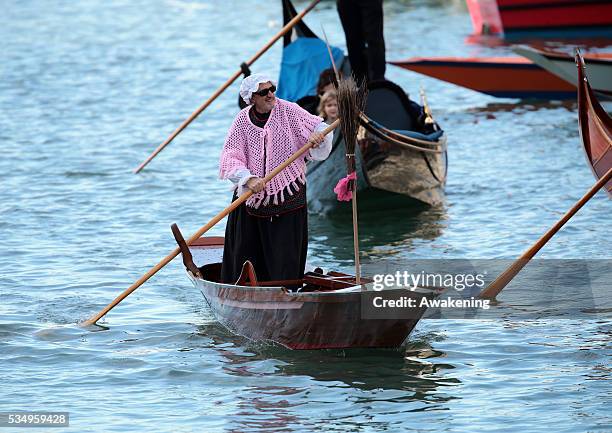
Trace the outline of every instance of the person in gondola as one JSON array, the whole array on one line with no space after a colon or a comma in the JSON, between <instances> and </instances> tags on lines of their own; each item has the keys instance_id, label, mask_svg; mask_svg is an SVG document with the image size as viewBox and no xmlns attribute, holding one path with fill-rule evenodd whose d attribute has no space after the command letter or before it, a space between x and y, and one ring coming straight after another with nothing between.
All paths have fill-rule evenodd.
<instances>
[{"instance_id":1,"label":"person in gondola","mask_svg":"<svg viewBox=\"0 0 612 433\"><path fill-rule=\"evenodd\" d=\"M321 97L317 111L319 116L323 118L326 123L329 124L333 123L338 117L338 105L337 94L335 89L326 91Z\"/></svg>"},{"instance_id":2,"label":"person in gondola","mask_svg":"<svg viewBox=\"0 0 612 433\"><path fill-rule=\"evenodd\" d=\"M317 114L320 100L324 93L331 90L335 90L338 84L334 71L331 67L322 71L319 77L316 89L316 95L307 95L296 101L297 104L312 114Z\"/></svg>"},{"instance_id":3,"label":"person in gondola","mask_svg":"<svg viewBox=\"0 0 612 433\"><path fill-rule=\"evenodd\" d=\"M358 82L364 80L371 81L384 79L386 67L384 34L383 33L383 0L337 0L337 9L345 34L347 48L353 74Z\"/></svg>"},{"instance_id":4,"label":"person in gondola","mask_svg":"<svg viewBox=\"0 0 612 433\"><path fill-rule=\"evenodd\" d=\"M305 159L320 160L326 159L331 150L333 132L324 136L321 132L327 127L322 118L311 114L294 103L275 97L276 83L265 74L253 74L243 80L240 89L240 95L249 105L236 116L226 138L221 156L219 175L221 179L228 179L233 183L234 200L248 190L253 191L253 195L229 215L226 228L221 277L221 282L235 284L240 275L244 264L247 260L253 264L257 278L261 281L302 279L304 274L308 242ZM268 183L264 185L263 178L300 148L311 142L315 143L312 148L282 171Z\"/></svg>"}]
</instances>

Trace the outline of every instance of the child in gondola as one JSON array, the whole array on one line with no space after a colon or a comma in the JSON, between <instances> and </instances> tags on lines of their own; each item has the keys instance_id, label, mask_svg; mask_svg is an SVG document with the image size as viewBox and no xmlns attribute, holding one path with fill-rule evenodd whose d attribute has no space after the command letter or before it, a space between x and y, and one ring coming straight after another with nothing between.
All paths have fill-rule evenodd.
<instances>
[{"instance_id":1,"label":"child in gondola","mask_svg":"<svg viewBox=\"0 0 612 433\"><path fill-rule=\"evenodd\" d=\"M319 116L323 118L328 125L335 121L338 117L338 109L337 94L335 90L327 90L321 97L317 111Z\"/></svg>"}]
</instances>

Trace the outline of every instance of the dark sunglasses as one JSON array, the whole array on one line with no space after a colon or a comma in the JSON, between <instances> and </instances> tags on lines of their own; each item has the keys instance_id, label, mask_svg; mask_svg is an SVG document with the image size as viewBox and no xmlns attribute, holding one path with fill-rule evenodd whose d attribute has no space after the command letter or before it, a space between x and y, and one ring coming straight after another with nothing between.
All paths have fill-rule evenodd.
<instances>
[{"instance_id":1,"label":"dark sunglasses","mask_svg":"<svg viewBox=\"0 0 612 433\"><path fill-rule=\"evenodd\" d=\"M270 91L273 93L276 91L276 88L273 84L272 86L265 89L259 90L261 91L255 91L251 94L258 95L261 97L266 97Z\"/></svg>"}]
</instances>

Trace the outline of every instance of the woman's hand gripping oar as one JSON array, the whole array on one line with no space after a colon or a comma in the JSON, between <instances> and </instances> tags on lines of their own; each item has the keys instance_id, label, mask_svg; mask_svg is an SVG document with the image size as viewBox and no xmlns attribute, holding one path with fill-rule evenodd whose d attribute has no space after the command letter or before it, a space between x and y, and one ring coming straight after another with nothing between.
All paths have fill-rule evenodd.
<instances>
[{"instance_id":1,"label":"woman's hand gripping oar","mask_svg":"<svg viewBox=\"0 0 612 433\"><path fill-rule=\"evenodd\" d=\"M98 313L80 324L83 326L93 325L123 300L177 256L181 250L177 247L169 254L112 301L111 303ZM238 198L190 237L187 241L188 245L198 239L226 216L249 198L254 193L251 191L247 191ZM309 142L297 151L288 159L263 178L264 183L267 183L284 169L312 147L314 146L315 142ZM340 123L340 119L338 119L320 133L324 136L333 131Z\"/></svg>"}]
</instances>

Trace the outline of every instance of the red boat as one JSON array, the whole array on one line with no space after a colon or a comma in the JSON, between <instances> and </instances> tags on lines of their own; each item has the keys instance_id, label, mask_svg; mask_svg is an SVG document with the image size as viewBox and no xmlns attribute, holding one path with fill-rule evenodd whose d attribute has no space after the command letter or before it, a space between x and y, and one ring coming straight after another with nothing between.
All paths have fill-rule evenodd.
<instances>
[{"instance_id":1,"label":"red boat","mask_svg":"<svg viewBox=\"0 0 612 433\"><path fill-rule=\"evenodd\" d=\"M374 291L372 280L362 278L362 285L357 285L353 276L336 272L323 273L319 268L307 273L301 280L259 282L250 262L246 262L241 276L235 284L224 284L219 282L224 243L223 237L202 237L188 247L177 227L173 224L173 232L181 251L188 276L203 295L216 319L233 333L257 342L273 342L291 349L367 348L391 348L400 346L406 339L427 308L419 306L422 298L432 299L438 295L434 290L421 288L415 290L397 289ZM413 299L416 307L404 309L399 317L377 317L375 313L368 313L375 296L387 299Z\"/></svg>"},{"instance_id":2,"label":"red boat","mask_svg":"<svg viewBox=\"0 0 612 433\"><path fill-rule=\"evenodd\" d=\"M468 7L471 15L476 34L488 34L503 33L505 38L517 38L534 36L549 37L609 37L612 33L612 1L606 0L467 0Z\"/></svg>"},{"instance_id":3,"label":"red boat","mask_svg":"<svg viewBox=\"0 0 612 433\"><path fill-rule=\"evenodd\" d=\"M612 119L603 108L598 101L588 82L584 60L580 53L577 50L576 57L576 61L578 69L578 101L580 130L586 156L589 163L596 178L599 179L605 175L612 167ZM605 188L612 199L612 179L606 183Z\"/></svg>"},{"instance_id":4,"label":"red boat","mask_svg":"<svg viewBox=\"0 0 612 433\"><path fill-rule=\"evenodd\" d=\"M577 90L571 84L547 71L529 60L522 57L494 57L472 58L442 57L431 57L429 58L412 58L400 61L388 62L397 66L496 97L513 98L562 99L574 98Z\"/></svg>"},{"instance_id":5,"label":"red boat","mask_svg":"<svg viewBox=\"0 0 612 433\"><path fill-rule=\"evenodd\" d=\"M498 4L496 0L466 0L466 1L471 18L474 31L474 35L498 35L503 33L503 28L499 14Z\"/></svg>"}]
</instances>

